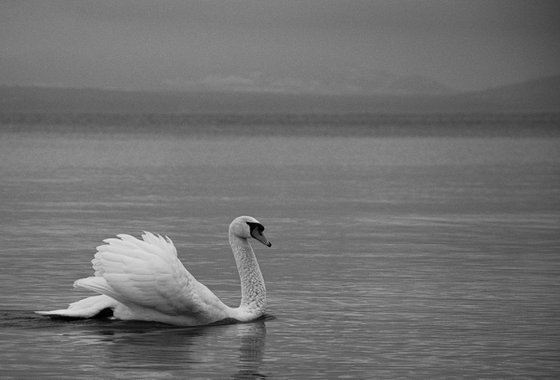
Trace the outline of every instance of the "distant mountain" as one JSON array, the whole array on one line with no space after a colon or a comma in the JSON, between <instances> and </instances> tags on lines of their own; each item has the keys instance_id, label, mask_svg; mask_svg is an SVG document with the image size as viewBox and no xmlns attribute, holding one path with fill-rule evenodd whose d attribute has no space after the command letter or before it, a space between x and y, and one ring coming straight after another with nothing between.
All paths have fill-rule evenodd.
<instances>
[{"instance_id":1,"label":"distant mountain","mask_svg":"<svg viewBox=\"0 0 560 380\"><path fill-rule=\"evenodd\" d=\"M408 95L419 95L423 94L430 95L448 95L456 92L448 87L430 78L422 76L417 76L403 76L396 78L385 88L385 92L392 94Z\"/></svg>"},{"instance_id":2,"label":"distant mountain","mask_svg":"<svg viewBox=\"0 0 560 380\"><path fill-rule=\"evenodd\" d=\"M477 100L504 111L516 111L520 110L543 111L551 111L560 112L560 75L525 81L523 82L489 89L465 94L458 97L462 99Z\"/></svg>"},{"instance_id":3,"label":"distant mountain","mask_svg":"<svg viewBox=\"0 0 560 380\"><path fill-rule=\"evenodd\" d=\"M438 95L456 93L454 90L428 77L413 75L397 75L387 71L362 69L358 70L350 68L335 73L319 72L291 73L285 77L266 74L260 72L248 73L241 75L232 75L220 76L212 75L185 83L179 84L185 90L192 92L230 92L245 93L250 92L299 95L303 94L330 95Z\"/></svg>"},{"instance_id":4,"label":"distant mountain","mask_svg":"<svg viewBox=\"0 0 560 380\"><path fill-rule=\"evenodd\" d=\"M0 86L0 113L115 113L119 114L160 113L164 114L175 113L395 113L399 112L418 113L475 112L560 112L560 76L553 76L481 91L456 94L452 93L438 94L438 84L420 77L400 78L400 81L387 81L395 91L391 94L352 92L341 95L285 92L219 91L204 90L185 92L153 91L124 91L78 88L18 87ZM421 94L413 93L410 88L423 89ZM425 89L434 86L434 91L427 95Z\"/></svg>"}]
</instances>

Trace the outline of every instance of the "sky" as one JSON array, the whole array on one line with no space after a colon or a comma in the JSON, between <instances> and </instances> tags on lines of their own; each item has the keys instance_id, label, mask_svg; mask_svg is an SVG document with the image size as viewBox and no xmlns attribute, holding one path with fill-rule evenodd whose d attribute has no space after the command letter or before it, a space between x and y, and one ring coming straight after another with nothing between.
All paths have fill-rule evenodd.
<instances>
[{"instance_id":1,"label":"sky","mask_svg":"<svg viewBox=\"0 0 560 380\"><path fill-rule=\"evenodd\" d=\"M0 0L0 85L32 85L66 87L89 87L134 90L142 89L175 90L212 89L289 92L357 92L380 88L399 79L415 80L425 84L433 81L459 91L478 90L560 73L560 1L528 0L241 0L216 1L212 0L90 0Z\"/></svg>"}]
</instances>

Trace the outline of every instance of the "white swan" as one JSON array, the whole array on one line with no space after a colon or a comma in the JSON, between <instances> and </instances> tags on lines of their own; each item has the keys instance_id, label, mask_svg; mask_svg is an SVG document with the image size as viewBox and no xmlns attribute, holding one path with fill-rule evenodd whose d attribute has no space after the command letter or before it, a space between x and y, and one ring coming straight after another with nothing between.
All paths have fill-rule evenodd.
<instances>
[{"instance_id":1,"label":"white swan","mask_svg":"<svg viewBox=\"0 0 560 380\"><path fill-rule=\"evenodd\" d=\"M241 302L239 307L235 308L228 307L211 291L191 275L177 257L177 251L172 241L167 237L157 236L145 231L141 240L126 234L117 235L118 239L114 238L103 240L107 244L99 246L92 262L95 272L94 276L75 281L73 286L92 290L100 294L73 303L66 309L35 312L42 315L81 318L92 318L107 309L112 309L114 319L153 321L184 326L206 325L230 319L239 322L247 322L263 316L266 308L266 293L264 281L258 264L249 240L252 237L270 248L271 244L263 234L264 226L254 218L247 216L242 216L233 220L229 227L229 240L238 269L241 285Z\"/></svg>"}]
</instances>

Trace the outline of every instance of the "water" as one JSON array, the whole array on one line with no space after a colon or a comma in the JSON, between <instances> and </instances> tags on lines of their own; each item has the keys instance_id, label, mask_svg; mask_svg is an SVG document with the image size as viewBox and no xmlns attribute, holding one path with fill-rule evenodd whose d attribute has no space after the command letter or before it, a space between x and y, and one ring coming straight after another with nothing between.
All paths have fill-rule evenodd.
<instances>
[{"instance_id":1,"label":"water","mask_svg":"<svg viewBox=\"0 0 560 380\"><path fill-rule=\"evenodd\" d=\"M366 120L351 124L349 136L325 132L324 122L302 134L293 133L294 126L273 134L260 133L259 122L241 127L241 135L232 134L231 120L216 122L210 134L166 127L156 132L99 124L41 126L41 121L7 126L0 134L0 231L2 238L0 263L0 377L90 379L103 378L471 378L552 378L560 376L560 140L557 135L558 120L534 133L532 116L514 120L516 134L494 133L491 138L469 132L419 135L408 125L397 133L372 133ZM101 240L119 233L139 234L144 230L167 234L174 240L183 262L193 274L233 307L239 302L239 283L226 235L229 222L242 213L255 216L266 226L273 248L254 245L267 285L270 312L267 319L248 324L190 328L178 328L158 324L100 320L74 321L50 320L31 311L58 308L90 294L72 289L73 280L92 274L90 259ZM464 119L448 116L448 128L465 127ZM344 127L346 118L328 119L337 128ZM399 130L402 119L393 122Z\"/></svg>"}]
</instances>

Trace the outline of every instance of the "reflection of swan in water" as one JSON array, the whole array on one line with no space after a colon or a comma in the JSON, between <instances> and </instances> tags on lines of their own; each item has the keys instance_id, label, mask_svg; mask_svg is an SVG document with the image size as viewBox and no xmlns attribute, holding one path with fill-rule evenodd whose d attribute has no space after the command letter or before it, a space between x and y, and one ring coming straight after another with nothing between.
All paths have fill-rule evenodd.
<instances>
[{"instance_id":1,"label":"reflection of swan in water","mask_svg":"<svg viewBox=\"0 0 560 380\"><path fill-rule=\"evenodd\" d=\"M216 377L221 378L257 379L266 377L259 374L265 350L266 338L266 325L268 318L262 318L251 323L181 328L150 323L125 321L90 320L79 323L73 322L70 330L66 324L62 325L66 343L84 350L95 356L81 362L86 367L91 363L96 372L96 377L103 378L114 376L114 369L126 368L128 378L157 378L163 377L196 378ZM54 321L49 324L49 329L60 328L59 324Z\"/></svg>"},{"instance_id":2,"label":"reflection of swan in water","mask_svg":"<svg viewBox=\"0 0 560 380\"><path fill-rule=\"evenodd\" d=\"M101 294L73 303L66 309L37 312L44 315L77 318L91 318L111 308L114 317L118 319L154 321L185 326L205 325L225 321L247 322L263 316L266 308L266 294L264 280L249 240L253 238L270 247L270 243L263 234L264 227L256 219L246 216L235 218L229 227L229 240L240 276L242 299L239 307L235 308L228 307L204 285L197 281L185 268L177 257L176 248L169 238L146 233L142 235L142 241L124 233L116 238L104 240L106 244L97 248L97 253L92 261L96 276L77 280L73 286L92 290Z\"/></svg>"},{"instance_id":3,"label":"reflection of swan in water","mask_svg":"<svg viewBox=\"0 0 560 380\"><path fill-rule=\"evenodd\" d=\"M239 329L239 334L240 338L238 371L237 374L232 376L233 379L254 379L265 378L266 376L262 375L257 372L264 356L266 330L264 321L258 321L260 322L250 324L236 325Z\"/></svg>"}]
</instances>

